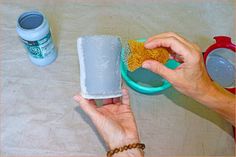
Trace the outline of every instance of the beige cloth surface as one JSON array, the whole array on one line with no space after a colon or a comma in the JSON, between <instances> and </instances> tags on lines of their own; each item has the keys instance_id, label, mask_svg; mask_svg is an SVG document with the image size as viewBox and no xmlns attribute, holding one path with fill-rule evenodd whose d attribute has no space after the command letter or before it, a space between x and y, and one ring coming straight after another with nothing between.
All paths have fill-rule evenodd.
<instances>
[{"instance_id":1,"label":"beige cloth surface","mask_svg":"<svg viewBox=\"0 0 236 157\"><path fill-rule=\"evenodd\" d=\"M72 98L75 93L79 91L79 69L76 46L77 37L88 34L108 34L117 35L122 38L123 43L130 39L148 37L166 31L176 31L201 46L203 51L214 42L212 37L218 35L228 35L234 37L235 7L234 1L219 1L209 0L191 1L183 0L176 2L160 0L145 1L125 0L118 1L102 0L85 1L79 0L57 0L26 1L0 0L0 54L1 62L0 71L1 75L0 130L0 156L96 156L105 154L104 147L88 119L80 110ZM232 126L218 115L191 99L170 88L159 95L149 96L137 93L130 89L132 107L136 117L142 142L146 143L146 156L153 156L164 155L173 156L185 155L190 156L203 155L227 155L234 156L234 141L232 137ZM42 68L33 65L29 60L22 44L18 39L15 29L17 17L23 12L32 9L37 9L43 11L49 19L59 54L57 60L49 66Z\"/></svg>"}]
</instances>

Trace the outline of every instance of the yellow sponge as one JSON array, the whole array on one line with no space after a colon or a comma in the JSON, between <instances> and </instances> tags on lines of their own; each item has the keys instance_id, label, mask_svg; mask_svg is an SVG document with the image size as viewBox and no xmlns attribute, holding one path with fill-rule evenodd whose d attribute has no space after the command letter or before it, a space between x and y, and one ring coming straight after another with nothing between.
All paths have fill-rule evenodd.
<instances>
[{"instance_id":1,"label":"yellow sponge","mask_svg":"<svg viewBox=\"0 0 236 157\"><path fill-rule=\"evenodd\" d=\"M130 52L127 57L127 60L128 70L132 72L133 71L142 66L142 63L146 60L155 60L161 63L165 64L169 58L169 53L167 49L165 48L164 48L146 49L143 42L139 42L134 40L129 40L128 43Z\"/></svg>"}]
</instances>

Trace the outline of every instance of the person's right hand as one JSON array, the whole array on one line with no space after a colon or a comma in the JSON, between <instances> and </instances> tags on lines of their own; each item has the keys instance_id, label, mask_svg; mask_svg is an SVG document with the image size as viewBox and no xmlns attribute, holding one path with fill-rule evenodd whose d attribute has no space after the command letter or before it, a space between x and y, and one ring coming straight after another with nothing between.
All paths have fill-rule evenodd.
<instances>
[{"instance_id":1,"label":"person's right hand","mask_svg":"<svg viewBox=\"0 0 236 157\"><path fill-rule=\"evenodd\" d=\"M148 39L145 43L145 48L152 49L158 47L164 47L169 48L171 52L171 57L183 63L176 69L172 70L166 67L162 64L156 61L152 60L148 60L143 63L142 67L150 70L160 75L164 78L168 80L176 89L186 95L193 97L200 96L209 90L212 84L213 84L207 73L203 62L203 58L199 47L183 38L175 33L170 32L154 36Z\"/></svg>"},{"instance_id":2,"label":"person's right hand","mask_svg":"<svg viewBox=\"0 0 236 157\"><path fill-rule=\"evenodd\" d=\"M160 75L171 83L175 89L186 95L191 97L222 115L228 121L235 126L235 96L231 93L218 86L212 81L208 75L204 65L203 58L199 47L178 35L174 33L170 32L171 33L164 33L150 38L146 41L145 46L148 49L152 49L158 47L165 47L169 49L171 53L171 57L178 61L180 61L182 64L174 70L169 69L162 64L156 61L150 60L145 61L142 65L142 67L150 70Z\"/></svg>"}]
</instances>

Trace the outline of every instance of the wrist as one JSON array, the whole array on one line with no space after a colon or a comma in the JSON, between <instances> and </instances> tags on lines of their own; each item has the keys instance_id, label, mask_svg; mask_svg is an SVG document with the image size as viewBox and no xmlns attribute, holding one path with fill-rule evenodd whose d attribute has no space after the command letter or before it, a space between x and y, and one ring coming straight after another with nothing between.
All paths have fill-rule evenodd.
<instances>
[{"instance_id":1,"label":"wrist","mask_svg":"<svg viewBox=\"0 0 236 157\"><path fill-rule=\"evenodd\" d=\"M208 73L204 73L201 77L200 79L199 79L194 83L192 88L190 92L190 95L187 95L197 100L201 100L204 97L208 95L216 90L214 82L211 80L207 74Z\"/></svg>"},{"instance_id":2,"label":"wrist","mask_svg":"<svg viewBox=\"0 0 236 157\"><path fill-rule=\"evenodd\" d=\"M209 100L210 102L210 98L214 97L213 94L214 96L217 92L217 90L215 84L211 80L209 81L204 81L200 82L197 84L197 88L195 88L191 94L192 95L188 95L191 97L202 104L207 106L208 102Z\"/></svg>"},{"instance_id":3,"label":"wrist","mask_svg":"<svg viewBox=\"0 0 236 157\"><path fill-rule=\"evenodd\" d=\"M206 81L206 80L199 81L198 86L195 91L198 93L196 94L195 92L195 95L191 96L195 99L201 102L203 102L207 101L211 98L217 98L219 96L220 92L219 88L215 82L213 82L213 81L209 79L209 80Z\"/></svg>"}]
</instances>

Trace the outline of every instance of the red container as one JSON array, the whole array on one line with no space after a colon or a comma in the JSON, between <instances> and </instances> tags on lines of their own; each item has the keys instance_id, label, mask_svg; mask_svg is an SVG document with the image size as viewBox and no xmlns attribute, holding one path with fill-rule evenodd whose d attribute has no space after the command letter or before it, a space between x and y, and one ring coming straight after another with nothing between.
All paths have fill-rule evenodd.
<instances>
[{"instance_id":1,"label":"red container","mask_svg":"<svg viewBox=\"0 0 236 157\"><path fill-rule=\"evenodd\" d=\"M211 78L211 79L215 81L221 85L230 92L235 94L235 59L236 45L231 42L231 38L226 36L217 36L213 38L217 41L214 44L207 48L206 52L204 54L204 62L206 66L208 73Z\"/></svg>"}]
</instances>

